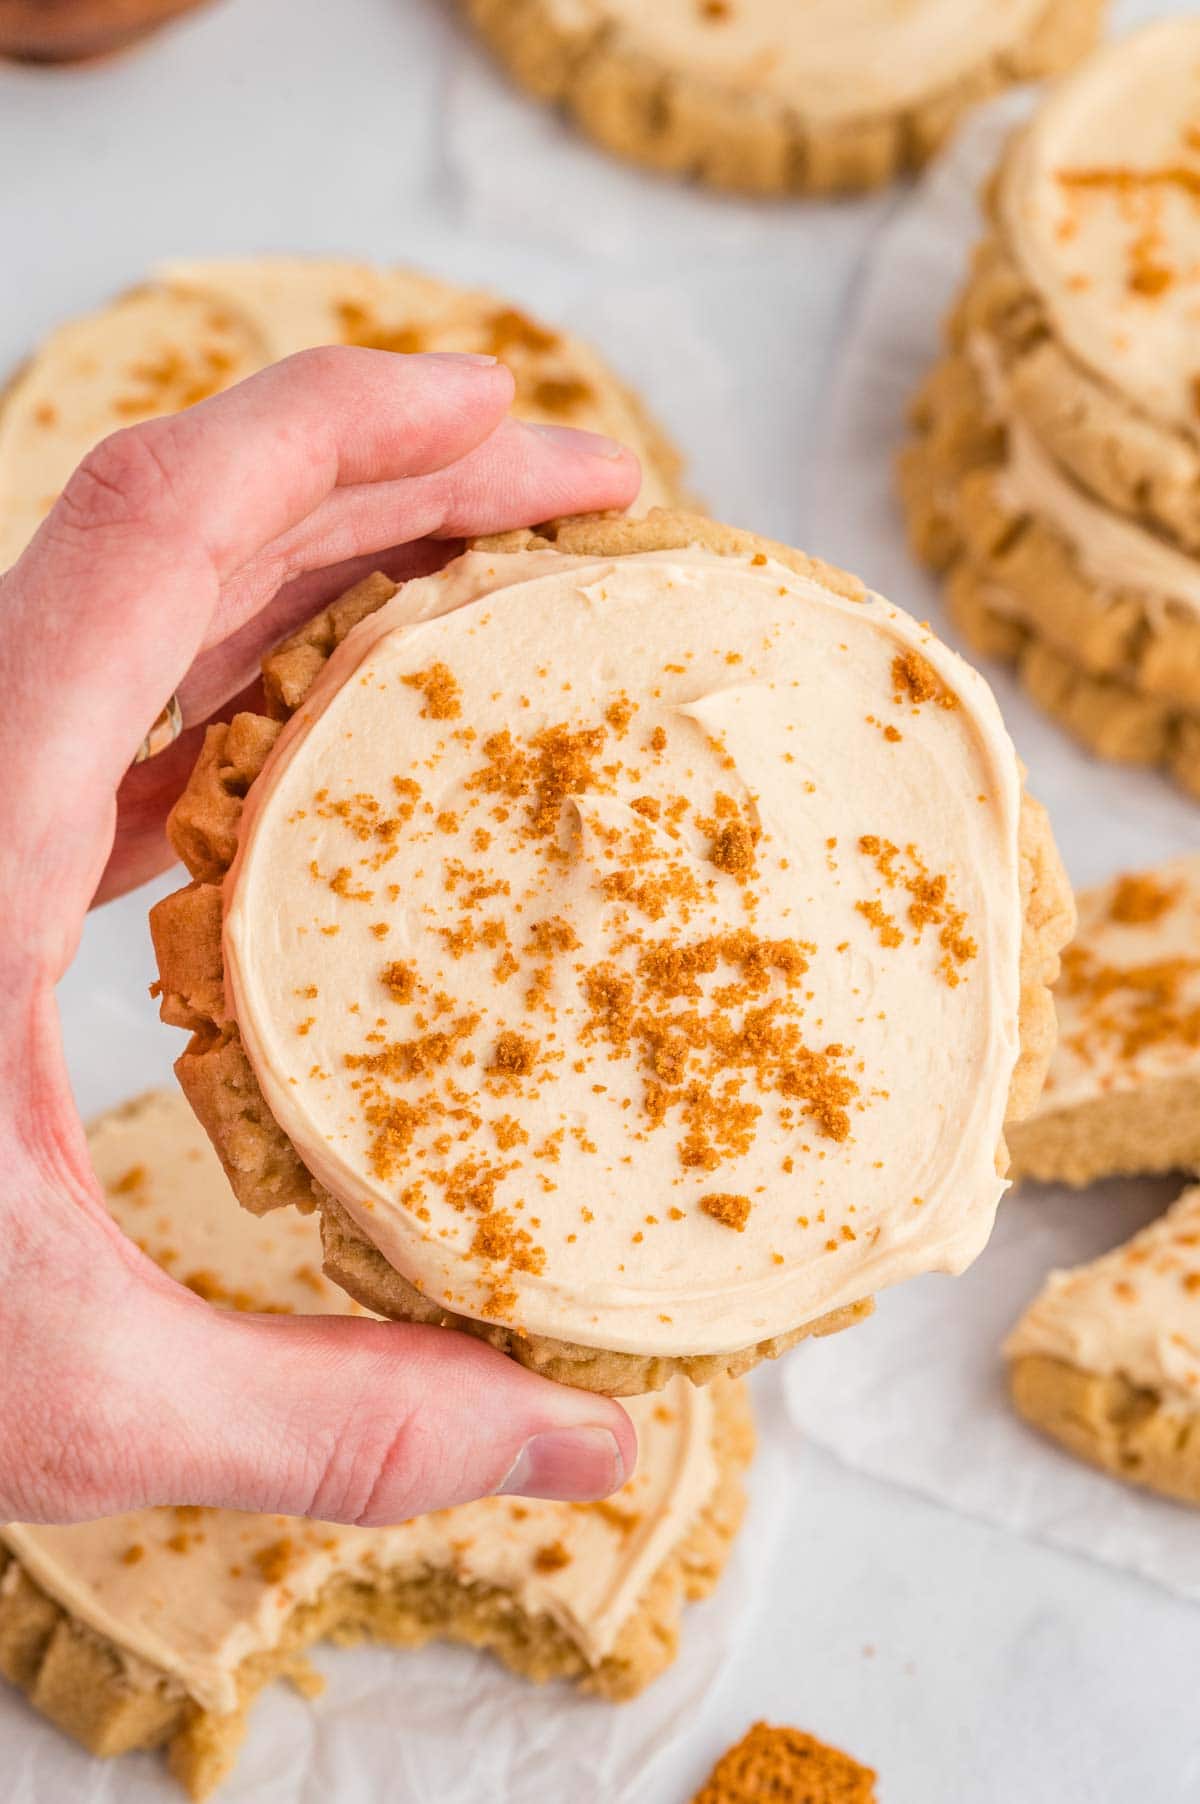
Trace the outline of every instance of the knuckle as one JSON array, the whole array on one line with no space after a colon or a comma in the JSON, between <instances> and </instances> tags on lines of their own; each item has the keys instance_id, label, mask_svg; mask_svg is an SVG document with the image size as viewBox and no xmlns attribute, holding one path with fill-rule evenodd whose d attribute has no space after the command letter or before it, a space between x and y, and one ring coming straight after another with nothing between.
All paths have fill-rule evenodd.
<instances>
[{"instance_id":1,"label":"knuckle","mask_svg":"<svg viewBox=\"0 0 1200 1804\"><path fill-rule=\"evenodd\" d=\"M59 501L59 516L77 533L147 526L173 508L172 486L164 435L156 429L157 421L120 430L100 441L84 458L67 482Z\"/></svg>"},{"instance_id":2,"label":"knuckle","mask_svg":"<svg viewBox=\"0 0 1200 1804\"><path fill-rule=\"evenodd\" d=\"M312 1496L311 1513L322 1519L366 1526L401 1520L413 1512L410 1502L424 1491L419 1460L415 1457L419 1439L410 1418L397 1423L393 1414L381 1415L365 1422L358 1418L351 1429L341 1428L319 1458L319 1476Z\"/></svg>"},{"instance_id":3,"label":"knuckle","mask_svg":"<svg viewBox=\"0 0 1200 1804\"><path fill-rule=\"evenodd\" d=\"M323 345L303 349L293 354L287 361L301 378L321 382L343 376L346 368L346 346Z\"/></svg>"}]
</instances>

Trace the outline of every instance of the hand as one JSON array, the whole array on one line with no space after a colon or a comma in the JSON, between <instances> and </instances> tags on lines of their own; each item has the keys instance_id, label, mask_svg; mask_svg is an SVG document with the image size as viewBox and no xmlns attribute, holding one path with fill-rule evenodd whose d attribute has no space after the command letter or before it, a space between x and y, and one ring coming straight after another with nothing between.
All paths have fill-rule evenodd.
<instances>
[{"instance_id":1,"label":"hand","mask_svg":"<svg viewBox=\"0 0 1200 1804\"><path fill-rule=\"evenodd\" d=\"M628 505L639 485L635 458L593 435L527 427L507 417L513 380L495 361L338 348L303 353L180 415L139 425L105 440L78 468L19 563L0 582L0 1171L0 1520L68 1521L159 1503L206 1504L370 1524L388 1523L504 1488L530 1495L584 1499L610 1493L634 1468L633 1427L616 1403L550 1384L466 1335L362 1319L261 1317L215 1311L168 1278L115 1228L93 1175L65 1070L54 997L93 897L116 895L171 862L162 827L207 719L227 714L268 646L373 567L398 577L439 567L463 535L503 530L564 513ZM138 743L174 689L191 729L171 752L128 772Z\"/></svg>"}]
</instances>

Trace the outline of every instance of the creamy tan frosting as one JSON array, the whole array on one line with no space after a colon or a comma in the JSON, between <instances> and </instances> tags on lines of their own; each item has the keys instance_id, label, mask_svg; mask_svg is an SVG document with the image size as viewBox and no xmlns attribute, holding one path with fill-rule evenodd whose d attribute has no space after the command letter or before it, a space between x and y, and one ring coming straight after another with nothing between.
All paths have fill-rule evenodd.
<instances>
[{"instance_id":1,"label":"creamy tan frosting","mask_svg":"<svg viewBox=\"0 0 1200 1804\"><path fill-rule=\"evenodd\" d=\"M713 1491L717 1477L711 1397L680 1379L659 1395L629 1401L640 1441L637 1474L614 1498L589 1506L494 1497L385 1529L359 1529L292 1518L207 1509L147 1509L71 1526L6 1525L0 1536L37 1583L69 1612L115 1644L126 1658L163 1670L205 1708L226 1712L237 1706L236 1669L244 1658L276 1646L291 1613L335 1578L414 1577L431 1570L508 1591L524 1613L552 1618L594 1666L610 1652L657 1568L679 1542ZM118 1223L175 1276L201 1258L217 1299L284 1307L326 1313L351 1310L348 1298L318 1275L319 1235L312 1220L288 1213L263 1222L237 1209L215 1156L182 1097L162 1092L99 1122L89 1136L94 1160Z\"/></svg>"},{"instance_id":2,"label":"creamy tan frosting","mask_svg":"<svg viewBox=\"0 0 1200 1804\"><path fill-rule=\"evenodd\" d=\"M495 354L512 367L519 386L514 410L526 418L557 421L605 433L631 445L643 460L642 508L673 499L639 413L604 362L580 340L542 326L495 296L454 287L413 272L323 260L264 258L254 260L167 264L147 283L93 314L69 322L51 333L0 399L0 571L16 560L82 457L106 434L143 419L177 411L294 352L328 343L359 343L400 351L464 350Z\"/></svg>"},{"instance_id":3,"label":"creamy tan frosting","mask_svg":"<svg viewBox=\"0 0 1200 1804\"><path fill-rule=\"evenodd\" d=\"M225 957L230 1002L269 1106L311 1169L398 1270L451 1309L580 1344L636 1353L697 1354L747 1347L923 1269L961 1270L984 1245L1002 1189L994 1163L1018 1041L1018 764L981 677L883 598L848 599L769 560L688 550L594 560L536 550L513 555L468 554L436 577L410 584L343 643L252 787L226 892Z\"/></svg>"},{"instance_id":4,"label":"creamy tan frosting","mask_svg":"<svg viewBox=\"0 0 1200 1804\"><path fill-rule=\"evenodd\" d=\"M1102 1376L1119 1376L1136 1386L1160 1393L1171 1406L1189 1411L1200 1409L1200 1188L1188 1188L1168 1211L1122 1246L1090 1264L1072 1270L1055 1271L1008 1338L1004 1353L1011 1360L1033 1355L1051 1357Z\"/></svg>"},{"instance_id":5,"label":"creamy tan frosting","mask_svg":"<svg viewBox=\"0 0 1200 1804\"><path fill-rule=\"evenodd\" d=\"M1078 1106L1108 1094L1131 1091L1164 1079L1200 1074L1200 854L1190 854L1143 872L1126 874L1079 895L1077 936L1063 956L1062 972L1055 990L1058 1037L1038 1113Z\"/></svg>"},{"instance_id":6,"label":"creamy tan frosting","mask_svg":"<svg viewBox=\"0 0 1200 1804\"><path fill-rule=\"evenodd\" d=\"M770 94L789 101L806 117L833 120L883 115L941 92L981 64L1019 44L1046 10L1046 0L652 0L555 0L555 8L573 26L581 20L619 26L636 46L670 68L755 94Z\"/></svg>"},{"instance_id":7,"label":"creamy tan frosting","mask_svg":"<svg viewBox=\"0 0 1200 1804\"><path fill-rule=\"evenodd\" d=\"M1131 591L1141 596L1149 609L1162 611L1164 605L1200 614L1200 562L1154 532L1092 498L1047 451L1021 410L1003 371L995 345L984 333L975 333L969 343L969 354L984 386L990 413L1005 427L1004 462L995 482L998 499L1007 511L1030 516L1047 524L1067 542L1079 566L1101 589Z\"/></svg>"},{"instance_id":8,"label":"creamy tan frosting","mask_svg":"<svg viewBox=\"0 0 1200 1804\"><path fill-rule=\"evenodd\" d=\"M1079 71L1051 91L1005 161L999 203L1011 248L1045 305L1057 337L1086 368L1152 418L1194 436L1199 432L1197 322L1200 317L1200 18L1188 17L1161 22L1098 51Z\"/></svg>"}]
</instances>

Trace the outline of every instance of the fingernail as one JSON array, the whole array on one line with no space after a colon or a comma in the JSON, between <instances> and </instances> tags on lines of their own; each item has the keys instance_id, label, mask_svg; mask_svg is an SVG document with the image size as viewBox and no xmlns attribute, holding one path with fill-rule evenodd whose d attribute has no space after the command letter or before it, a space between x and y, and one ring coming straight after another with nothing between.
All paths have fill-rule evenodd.
<instances>
[{"instance_id":1,"label":"fingernail","mask_svg":"<svg viewBox=\"0 0 1200 1804\"><path fill-rule=\"evenodd\" d=\"M630 455L625 446L607 436L580 429L552 424L525 422L528 428L562 449L614 461Z\"/></svg>"},{"instance_id":2,"label":"fingernail","mask_svg":"<svg viewBox=\"0 0 1200 1804\"><path fill-rule=\"evenodd\" d=\"M494 367L498 362L497 356L464 352L429 352L419 354L427 361L442 361L479 367Z\"/></svg>"},{"instance_id":3,"label":"fingernail","mask_svg":"<svg viewBox=\"0 0 1200 1804\"><path fill-rule=\"evenodd\" d=\"M596 1426L567 1430L547 1431L532 1437L521 1450L496 1493L563 1501L589 1501L606 1496L622 1486L625 1478L623 1457L616 1439L610 1431Z\"/></svg>"}]
</instances>

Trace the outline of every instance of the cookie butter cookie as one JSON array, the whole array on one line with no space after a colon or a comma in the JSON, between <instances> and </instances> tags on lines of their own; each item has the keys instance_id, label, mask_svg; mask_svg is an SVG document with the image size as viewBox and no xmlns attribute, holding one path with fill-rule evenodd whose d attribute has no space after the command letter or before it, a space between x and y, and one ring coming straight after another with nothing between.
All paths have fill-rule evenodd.
<instances>
[{"instance_id":1,"label":"cookie butter cookie","mask_svg":"<svg viewBox=\"0 0 1200 1804\"><path fill-rule=\"evenodd\" d=\"M0 1527L0 1669L56 1724L100 1755L165 1744L173 1771L193 1797L205 1796L231 1769L255 1694L279 1676L307 1685L304 1650L321 1638L372 1639L409 1648L441 1636L488 1648L516 1672L534 1680L564 1677L612 1701L633 1696L675 1658L683 1600L706 1594L718 1579L743 1511L742 1472L752 1453L747 1399L736 1382L697 1391L681 1381L654 1403L631 1403L641 1446L637 1474L617 1496L595 1506L492 1497L388 1529L363 1529L211 1509L149 1509L70 1527ZM118 1223L167 1269L215 1301L256 1309L343 1312L355 1306L320 1274L316 1225L293 1213L258 1221L236 1207L215 1157L182 1097L154 1094L96 1123L90 1137L91 1154Z\"/></svg>"},{"instance_id":2,"label":"cookie butter cookie","mask_svg":"<svg viewBox=\"0 0 1200 1804\"><path fill-rule=\"evenodd\" d=\"M169 265L149 281L95 314L70 322L53 332L0 396L0 570L16 560L82 456L107 433L145 418L175 412L294 352L325 344L352 344L401 352L462 351L494 354L510 367L517 382L515 412L530 420L561 423L601 432L631 446L642 461L643 481L639 505L645 507L679 500L679 459L637 401L592 349L487 294L465 290L414 272L318 260L264 259L252 261Z\"/></svg>"},{"instance_id":3,"label":"cookie butter cookie","mask_svg":"<svg viewBox=\"0 0 1200 1804\"><path fill-rule=\"evenodd\" d=\"M1009 1142L1014 1174L1079 1186L1112 1175L1200 1169L1200 853L1142 872L1125 875L1080 895L1078 935L1064 954L1055 996L1059 1034L1042 1095L1032 1114L1011 1129Z\"/></svg>"},{"instance_id":4,"label":"cookie butter cookie","mask_svg":"<svg viewBox=\"0 0 1200 1804\"><path fill-rule=\"evenodd\" d=\"M875 186L927 159L970 108L1005 85L1068 68L1093 45L1104 10L1103 0L653 0L463 0L467 12L519 83L540 98L561 105L591 137L611 151L660 171L695 178L719 188L774 194L815 193Z\"/></svg>"},{"instance_id":5,"label":"cookie butter cookie","mask_svg":"<svg viewBox=\"0 0 1200 1804\"><path fill-rule=\"evenodd\" d=\"M1013 1399L1020 1414L1076 1455L1125 1479L1194 1505L1200 1505L1200 1187L1185 1191L1170 1210L1120 1248L1077 1270L1053 1273L1006 1343Z\"/></svg>"},{"instance_id":6,"label":"cookie butter cookie","mask_svg":"<svg viewBox=\"0 0 1200 1804\"><path fill-rule=\"evenodd\" d=\"M699 1382L855 1320L874 1290L925 1269L962 1270L984 1245L1004 1183L1003 1126L1034 1103L1054 1033L1049 983L1073 913L1042 811L1024 799L1014 752L984 681L915 622L854 580L798 553L695 517L657 512L644 521L582 520L481 545L432 578L402 588L371 578L265 664L273 720L247 714L212 731L170 829L194 881L153 911L165 1019L193 1032L176 1070L248 1208L321 1208L327 1270L380 1313L465 1326L525 1363L585 1387L627 1395L684 1372Z\"/></svg>"},{"instance_id":7,"label":"cookie butter cookie","mask_svg":"<svg viewBox=\"0 0 1200 1804\"><path fill-rule=\"evenodd\" d=\"M947 353L914 405L917 441L902 461L902 488L918 555L949 572L949 603L958 625L976 649L1013 659L1030 694L1092 749L1115 760L1168 764L1184 785L1200 794L1200 422L1192 322L1200 289L1200 136L1200 19L1165 22L1102 52L1051 94L1009 147L991 191L989 232L947 329Z\"/></svg>"}]
</instances>

